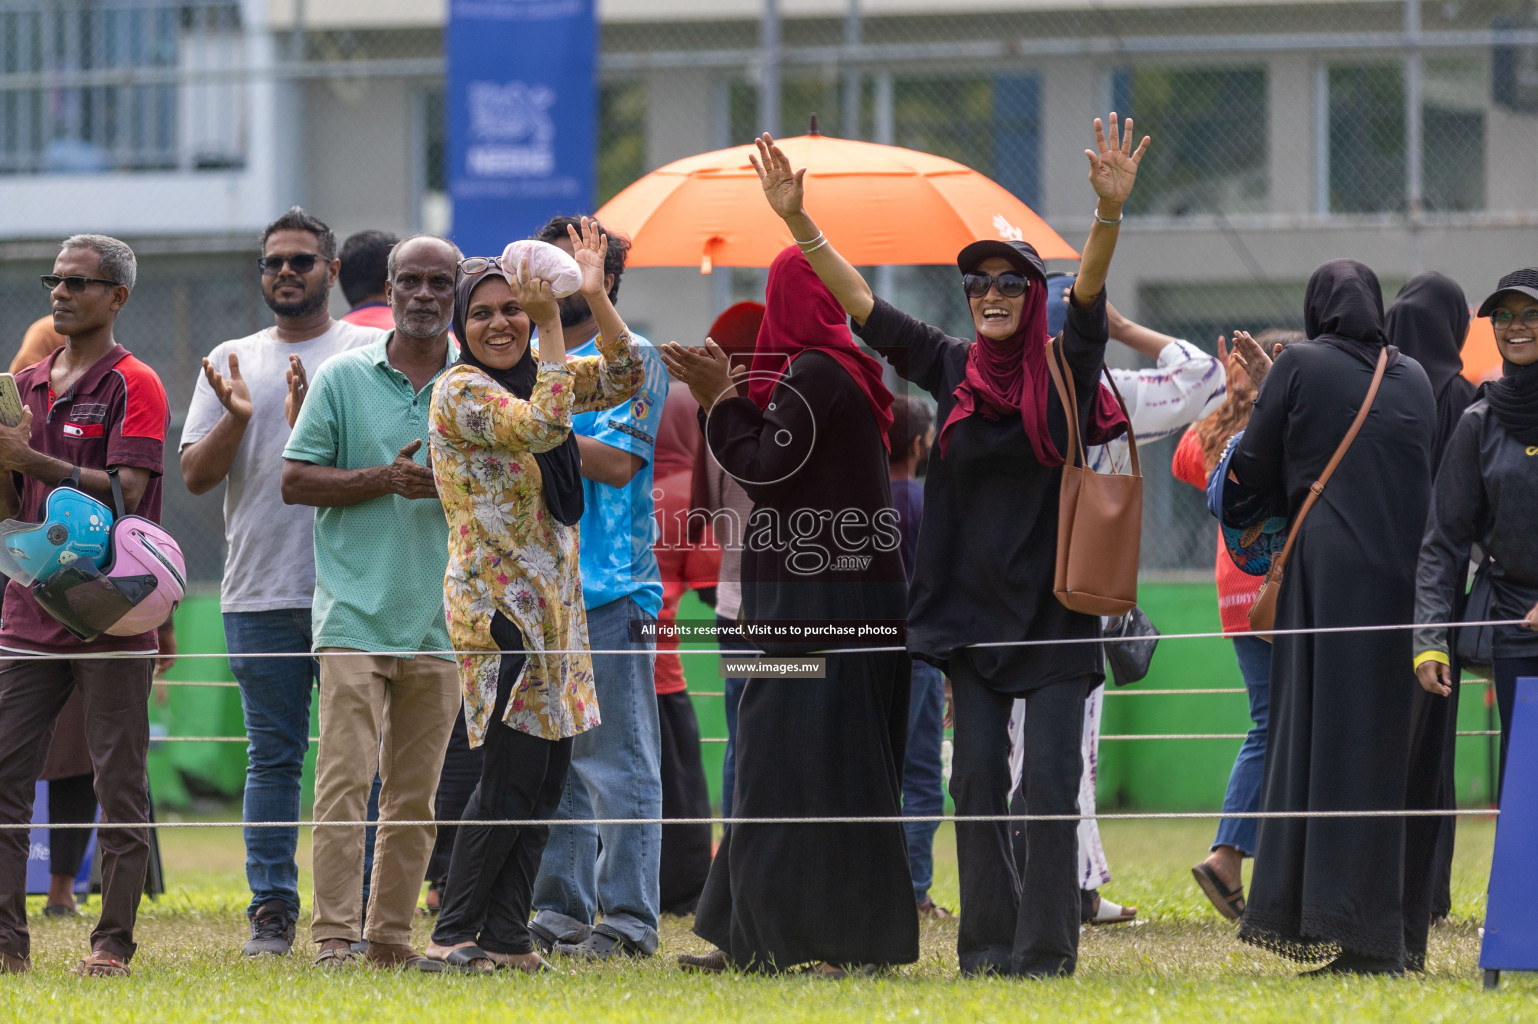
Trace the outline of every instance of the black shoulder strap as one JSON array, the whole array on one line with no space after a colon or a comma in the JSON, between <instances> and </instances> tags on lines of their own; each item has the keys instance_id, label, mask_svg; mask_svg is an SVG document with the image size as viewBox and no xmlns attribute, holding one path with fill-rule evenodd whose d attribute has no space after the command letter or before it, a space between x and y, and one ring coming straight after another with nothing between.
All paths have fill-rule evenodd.
<instances>
[{"instance_id":1,"label":"black shoulder strap","mask_svg":"<svg viewBox=\"0 0 1538 1024\"><path fill-rule=\"evenodd\" d=\"M113 497L115 515L120 519L127 515L117 466L107 470Z\"/></svg>"}]
</instances>

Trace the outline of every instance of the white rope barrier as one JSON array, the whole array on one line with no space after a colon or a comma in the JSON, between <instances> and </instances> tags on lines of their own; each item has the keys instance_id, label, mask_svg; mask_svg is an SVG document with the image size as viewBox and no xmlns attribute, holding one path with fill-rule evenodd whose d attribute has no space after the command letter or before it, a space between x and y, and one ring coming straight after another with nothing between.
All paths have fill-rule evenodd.
<instances>
[{"instance_id":1,"label":"white rope barrier","mask_svg":"<svg viewBox=\"0 0 1538 1024\"><path fill-rule=\"evenodd\" d=\"M655 655L655 648L642 649L548 649L537 651L476 649L452 650L366 651L349 649L329 650L323 654L315 652L263 652L243 653L232 656L241 659L372 657L410 658L420 656L444 657L507 655ZM1433 624L1408 623L1286 629L1271 629L1267 636L1327 635L1407 630L1476 627L1522 626L1525 619L1509 619ZM37 653L9 650L3 654L17 660L175 660L232 659L229 652L183 652L164 654L152 652ZM1027 647L1117 643L1102 637L1071 638L980 642L958 645L958 649ZM869 646L812 650L795 657L817 657L840 654L907 653L906 646ZM748 659L764 652L753 650L716 648L710 649L678 648L674 654L711 654ZM1250 634L1217 632L1161 634L1157 640L1228 639Z\"/></svg>"},{"instance_id":2,"label":"white rope barrier","mask_svg":"<svg viewBox=\"0 0 1538 1024\"><path fill-rule=\"evenodd\" d=\"M412 827L487 827L574 826L589 827L629 825L735 825L862 824L1059 822L1141 820L1280 819L1381 818L1499 816L1499 809L1402 809L1378 810L1238 812L1207 811L1081 814L858 816L650 818L526 819L470 821L459 820L327 821L267 821L261 822L203 821L116 823L0 823L0 831L9 830L223 828Z\"/></svg>"},{"instance_id":3,"label":"white rope barrier","mask_svg":"<svg viewBox=\"0 0 1538 1024\"><path fill-rule=\"evenodd\" d=\"M1192 733L1188 734L1104 734L1099 737L1101 741L1176 740L1241 740L1247 738L1248 733ZM151 743L176 742L211 742L248 743L248 736L162 736L151 738ZM1500 730L1468 730L1455 733L1461 737L1499 736ZM720 737L702 737L699 742L724 744L728 740ZM309 743L315 744L320 742L320 737L309 737Z\"/></svg>"}]
</instances>

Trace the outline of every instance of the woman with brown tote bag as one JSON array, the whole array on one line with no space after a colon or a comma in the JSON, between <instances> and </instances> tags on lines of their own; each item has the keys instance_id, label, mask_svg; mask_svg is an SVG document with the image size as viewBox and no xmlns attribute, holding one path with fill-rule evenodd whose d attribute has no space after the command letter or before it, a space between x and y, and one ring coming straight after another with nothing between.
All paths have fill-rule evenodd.
<instances>
[{"instance_id":1,"label":"woman with brown tote bag","mask_svg":"<svg viewBox=\"0 0 1538 1024\"><path fill-rule=\"evenodd\" d=\"M974 339L953 338L876 298L864 280L817 229L803 205L803 175L766 136L760 142L758 167L767 198L868 345L937 402L940 428L925 483L925 512L909 594L907 645L910 653L946 671L952 682L957 743L950 790L960 816L1007 814L1010 783L1008 722L1014 697L1028 700L1025 777L1033 813L1076 815L1084 696L1103 679L1099 617L1071 609L1054 596L1060 493L1070 441L1065 406L1050 380L1044 267L1036 251L1023 241L982 240L966 246L957 258L975 327ZM962 972L1044 977L1075 971L1081 909L1075 862L1076 821L1032 822L1027 829L1028 865L1022 876L1012 855L1006 822L957 824L961 903L958 949ZM1078 394L1078 433L1086 445L1102 444L1127 430L1126 416L1099 380L1108 336L1104 290L1122 211L1148 140L1134 148L1131 121L1123 134L1113 113L1107 130L1095 121L1096 150L1086 151L1098 204L1058 347ZM1070 639L1092 642L1009 647L980 644Z\"/></svg>"},{"instance_id":2,"label":"woman with brown tote bag","mask_svg":"<svg viewBox=\"0 0 1538 1024\"><path fill-rule=\"evenodd\" d=\"M1250 421L1229 463L1231 477L1296 522L1305 508L1277 595L1271 681L1271 711L1261 811L1403 811L1412 755L1413 713L1418 689L1410 664L1410 633L1402 628L1343 633L1288 633L1297 629L1392 625L1412 622L1415 566L1430 495L1434 396L1423 368L1386 343L1380 285L1370 268L1351 260L1333 260L1315 271L1305 293L1307 338L1284 349L1262 383ZM1251 887L1239 938L1300 962L1325 962L1325 973L1399 973L1423 965L1429 920L1428 887L1413 885L1406 871L1422 874L1431 850L1408 843L1404 818L1264 818L1260 825ZM1367 400L1377 371L1382 374L1368 414L1324 488L1317 487Z\"/></svg>"}]
</instances>

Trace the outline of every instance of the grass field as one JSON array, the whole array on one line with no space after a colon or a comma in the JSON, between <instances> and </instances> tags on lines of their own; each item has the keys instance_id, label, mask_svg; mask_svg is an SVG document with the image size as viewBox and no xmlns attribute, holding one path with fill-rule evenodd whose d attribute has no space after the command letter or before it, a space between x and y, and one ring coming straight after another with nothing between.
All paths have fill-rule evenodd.
<instances>
[{"instance_id":1,"label":"grass field","mask_svg":"<svg viewBox=\"0 0 1538 1024\"><path fill-rule=\"evenodd\" d=\"M1460 826L1452 924L1434 930L1427 974L1401 979L1297 979L1298 967L1241 944L1196 890L1188 872L1210 842L1212 822L1106 822L1102 833L1117 877L1105 891L1110 898L1141 907L1142 925L1085 930L1078 976L1057 982L957 979L954 922L926 922L920 962L876 978L830 982L791 977L695 976L679 972L673 955L707 948L680 918L664 920L662 954L648 961L593 967L558 961L555 976L401 975L359 968L312 974L305 926L301 923L299 955L251 963L238 953L245 934L243 852L237 829L186 829L161 832L170 892L142 908L133 978L83 981L66 973L87 948L95 901L78 922L42 921L39 899L32 899L34 973L0 979L0 1022L105 1021L115 1024L252 1021L302 1022L547 1020L568 1022L869 1021L1019 1021L1023 1020L1150 1021L1225 1019L1236 1021L1509 1021L1538 1016L1538 978L1507 976L1499 993L1482 992L1476 958L1494 825L1466 818ZM947 826L938 837L936 899L953 907L957 901L953 838ZM419 926L419 945L431 927L424 917Z\"/></svg>"}]
</instances>

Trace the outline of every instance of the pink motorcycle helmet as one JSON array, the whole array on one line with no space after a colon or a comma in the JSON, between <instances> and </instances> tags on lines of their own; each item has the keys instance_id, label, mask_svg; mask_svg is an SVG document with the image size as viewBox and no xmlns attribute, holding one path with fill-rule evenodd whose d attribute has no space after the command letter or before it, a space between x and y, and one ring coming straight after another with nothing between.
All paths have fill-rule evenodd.
<instances>
[{"instance_id":1,"label":"pink motorcycle helmet","mask_svg":"<svg viewBox=\"0 0 1538 1024\"><path fill-rule=\"evenodd\" d=\"M138 516L128 516L117 519L112 532L112 562L104 574L112 581L131 579L156 581L125 614L105 630L108 635L133 636L157 629L171 617L184 596L186 573L184 558L178 544L160 525Z\"/></svg>"},{"instance_id":2,"label":"pink motorcycle helmet","mask_svg":"<svg viewBox=\"0 0 1538 1024\"><path fill-rule=\"evenodd\" d=\"M118 518L113 523L108 563L100 569L84 558L51 576L46 583L33 583L32 591L39 604L81 641L89 642L101 635L134 636L154 630L168 620L184 596L186 575L184 557L177 543L163 527L143 517L126 515L116 471L109 471Z\"/></svg>"}]
</instances>

